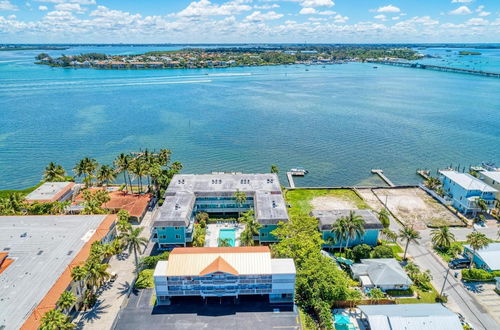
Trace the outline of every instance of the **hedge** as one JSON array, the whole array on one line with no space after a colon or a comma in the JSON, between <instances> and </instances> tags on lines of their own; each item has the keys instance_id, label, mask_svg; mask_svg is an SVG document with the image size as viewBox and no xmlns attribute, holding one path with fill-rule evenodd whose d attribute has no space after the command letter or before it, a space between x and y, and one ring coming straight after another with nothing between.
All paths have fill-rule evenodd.
<instances>
[{"instance_id":1,"label":"hedge","mask_svg":"<svg viewBox=\"0 0 500 330\"><path fill-rule=\"evenodd\" d=\"M463 269L462 272L462 279L468 281L493 281L495 277L499 272L498 271L494 272L489 272L485 270L481 269Z\"/></svg>"}]
</instances>

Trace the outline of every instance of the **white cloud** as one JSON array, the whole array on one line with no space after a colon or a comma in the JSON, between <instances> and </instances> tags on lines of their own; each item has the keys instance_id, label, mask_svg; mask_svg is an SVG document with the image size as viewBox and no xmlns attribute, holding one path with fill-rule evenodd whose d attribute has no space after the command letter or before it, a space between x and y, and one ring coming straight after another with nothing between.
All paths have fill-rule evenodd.
<instances>
[{"instance_id":1,"label":"white cloud","mask_svg":"<svg viewBox=\"0 0 500 330\"><path fill-rule=\"evenodd\" d=\"M466 6L461 6L451 11L450 10L449 14L454 15L468 15L472 13L472 11Z\"/></svg>"},{"instance_id":2,"label":"white cloud","mask_svg":"<svg viewBox=\"0 0 500 330\"><path fill-rule=\"evenodd\" d=\"M386 21L387 19L387 17L385 15L381 14L374 16L374 18L382 21Z\"/></svg>"},{"instance_id":3,"label":"white cloud","mask_svg":"<svg viewBox=\"0 0 500 330\"><path fill-rule=\"evenodd\" d=\"M262 9L266 10L275 8L279 8L280 6L280 5L275 3L273 4L258 5L254 5L253 8L256 9Z\"/></svg>"},{"instance_id":4,"label":"white cloud","mask_svg":"<svg viewBox=\"0 0 500 330\"><path fill-rule=\"evenodd\" d=\"M483 17L489 16L491 13L491 12L482 11L478 13L478 16Z\"/></svg>"},{"instance_id":5,"label":"white cloud","mask_svg":"<svg viewBox=\"0 0 500 330\"><path fill-rule=\"evenodd\" d=\"M37 8L41 11L47 11L48 9L48 7L44 5L41 5Z\"/></svg>"},{"instance_id":6,"label":"white cloud","mask_svg":"<svg viewBox=\"0 0 500 330\"><path fill-rule=\"evenodd\" d=\"M466 22L465 24L472 26L481 26L488 25L489 23L489 21L485 19L481 18L472 18L467 21Z\"/></svg>"},{"instance_id":7,"label":"white cloud","mask_svg":"<svg viewBox=\"0 0 500 330\"><path fill-rule=\"evenodd\" d=\"M268 11L270 12L263 13L259 11L255 11L249 15L245 18L246 21L259 22L269 20L275 20L280 18L284 16L283 14L277 13L273 11Z\"/></svg>"},{"instance_id":8,"label":"white cloud","mask_svg":"<svg viewBox=\"0 0 500 330\"><path fill-rule=\"evenodd\" d=\"M213 4L208 0L201 0L192 2L184 9L178 13L172 16L187 17L216 16L228 16L240 13L244 11L252 10L252 7L248 5L244 4L245 0L240 0L232 1L221 4Z\"/></svg>"},{"instance_id":9,"label":"white cloud","mask_svg":"<svg viewBox=\"0 0 500 330\"><path fill-rule=\"evenodd\" d=\"M303 7L331 7L335 5L335 3L331 0L302 0L299 4Z\"/></svg>"},{"instance_id":10,"label":"white cloud","mask_svg":"<svg viewBox=\"0 0 500 330\"><path fill-rule=\"evenodd\" d=\"M307 8L302 8L299 13L300 14L305 15L316 14L317 12L317 10L313 8L311 8L305 7Z\"/></svg>"},{"instance_id":11,"label":"white cloud","mask_svg":"<svg viewBox=\"0 0 500 330\"><path fill-rule=\"evenodd\" d=\"M9 0L1 0L0 3L0 11L17 11L18 9L18 7L10 2Z\"/></svg>"},{"instance_id":12,"label":"white cloud","mask_svg":"<svg viewBox=\"0 0 500 330\"><path fill-rule=\"evenodd\" d=\"M398 16L394 16L393 18L392 16L392 20L398 20L401 18Z\"/></svg>"},{"instance_id":13,"label":"white cloud","mask_svg":"<svg viewBox=\"0 0 500 330\"><path fill-rule=\"evenodd\" d=\"M474 0L452 0L452 3L469 3L473 1Z\"/></svg>"},{"instance_id":14,"label":"white cloud","mask_svg":"<svg viewBox=\"0 0 500 330\"><path fill-rule=\"evenodd\" d=\"M72 3L62 3L54 6L54 7L56 10L65 11L74 11L78 13L82 13L86 11L86 8L81 7L80 4Z\"/></svg>"},{"instance_id":15,"label":"white cloud","mask_svg":"<svg viewBox=\"0 0 500 330\"><path fill-rule=\"evenodd\" d=\"M65 3L75 3L83 5L89 5L96 4L96 1L94 0L35 0L36 2L49 3L54 3L58 4Z\"/></svg>"},{"instance_id":16,"label":"white cloud","mask_svg":"<svg viewBox=\"0 0 500 330\"><path fill-rule=\"evenodd\" d=\"M337 14L334 18L334 22L337 23L346 23L349 19L349 17L340 15L341 14Z\"/></svg>"},{"instance_id":17,"label":"white cloud","mask_svg":"<svg viewBox=\"0 0 500 330\"><path fill-rule=\"evenodd\" d=\"M386 5L388 6L383 6L376 9L376 12L383 13L398 13L401 11L400 8L397 7L393 5Z\"/></svg>"}]
</instances>

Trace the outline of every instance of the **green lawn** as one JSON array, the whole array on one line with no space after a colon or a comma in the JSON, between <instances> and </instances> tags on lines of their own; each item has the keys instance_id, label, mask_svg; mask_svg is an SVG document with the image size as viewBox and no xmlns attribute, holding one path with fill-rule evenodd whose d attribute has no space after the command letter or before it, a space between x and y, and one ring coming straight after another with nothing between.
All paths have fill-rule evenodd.
<instances>
[{"instance_id":1,"label":"green lawn","mask_svg":"<svg viewBox=\"0 0 500 330\"><path fill-rule=\"evenodd\" d=\"M310 203L311 200L317 197L323 197L330 196L352 202L358 209L366 209L370 207L353 191L349 189L335 189L331 190L327 189L296 189L287 191L285 196L287 203L291 205L289 212L290 216L308 215L312 211L312 207Z\"/></svg>"},{"instance_id":2,"label":"green lawn","mask_svg":"<svg viewBox=\"0 0 500 330\"><path fill-rule=\"evenodd\" d=\"M19 193L24 197L30 193L43 184L43 181L34 186L25 189L17 190L0 190L0 198L6 198L15 193Z\"/></svg>"},{"instance_id":3,"label":"green lawn","mask_svg":"<svg viewBox=\"0 0 500 330\"><path fill-rule=\"evenodd\" d=\"M396 302L399 304L403 304L422 303L436 303L436 298L438 295L438 293L433 287L431 291L425 292L419 289L415 286L413 286L414 292L415 292L419 293L420 299L416 298L396 298Z\"/></svg>"}]
</instances>

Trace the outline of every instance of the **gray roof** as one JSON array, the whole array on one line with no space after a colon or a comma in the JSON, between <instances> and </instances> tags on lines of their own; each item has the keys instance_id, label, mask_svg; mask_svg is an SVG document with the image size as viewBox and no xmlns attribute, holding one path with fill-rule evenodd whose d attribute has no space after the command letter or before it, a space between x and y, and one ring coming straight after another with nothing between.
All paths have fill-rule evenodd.
<instances>
[{"instance_id":1,"label":"gray roof","mask_svg":"<svg viewBox=\"0 0 500 330\"><path fill-rule=\"evenodd\" d=\"M271 266L272 274L295 274L296 272L294 261L292 258L272 258L271 261Z\"/></svg>"},{"instance_id":2,"label":"gray roof","mask_svg":"<svg viewBox=\"0 0 500 330\"><path fill-rule=\"evenodd\" d=\"M3 324L8 329L18 329L30 315L32 311L40 302L66 268L72 261L102 222L107 215L80 216L18 216L0 217L0 252L7 252L14 261L0 276L1 297L0 302L0 329Z\"/></svg>"},{"instance_id":3,"label":"gray roof","mask_svg":"<svg viewBox=\"0 0 500 330\"><path fill-rule=\"evenodd\" d=\"M288 221L287 207L284 199L282 195L279 180L277 175L272 173L260 174L225 173L213 173L211 174L178 174L173 177L165 194L165 200L157 215L154 220L153 227L176 226L188 226L197 197L210 197L233 196L236 191L241 191L254 198L254 208L256 219L260 224L276 224L281 221Z\"/></svg>"},{"instance_id":4,"label":"gray roof","mask_svg":"<svg viewBox=\"0 0 500 330\"><path fill-rule=\"evenodd\" d=\"M499 192L496 189L488 185L482 181L471 175L467 173L462 173L454 171L439 171L441 174L462 187L467 190L477 190L483 192Z\"/></svg>"},{"instance_id":5,"label":"gray roof","mask_svg":"<svg viewBox=\"0 0 500 330\"><path fill-rule=\"evenodd\" d=\"M383 226L374 213L374 212L368 209L343 209L341 210L315 210L310 213L311 216L316 217L319 221L319 226L320 230L331 230L334 223L340 218L349 216L350 212L353 211L358 215L362 217L365 222L364 229L383 229Z\"/></svg>"},{"instance_id":6,"label":"gray roof","mask_svg":"<svg viewBox=\"0 0 500 330\"><path fill-rule=\"evenodd\" d=\"M25 200L30 200L34 201L39 200L49 200L53 199L56 195L66 188L69 185L74 183L72 182L46 182L26 196Z\"/></svg>"},{"instance_id":7,"label":"gray roof","mask_svg":"<svg viewBox=\"0 0 500 330\"><path fill-rule=\"evenodd\" d=\"M492 180L498 182L496 183L500 183L500 171L481 171L480 174L486 177L487 177Z\"/></svg>"},{"instance_id":8,"label":"gray roof","mask_svg":"<svg viewBox=\"0 0 500 330\"><path fill-rule=\"evenodd\" d=\"M367 317L371 330L398 330L402 329L409 330L433 330L437 329L456 330L462 330L463 328L457 315L442 305L437 304L405 304L383 305L359 305L358 307Z\"/></svg>"},{"instance_id":9,"label":"gray roof","mask_svg":"<svg viewBox=\"0 0 500 330\"><path fill-rule=\"evenodd\" d=\"M480 249L476 251L476 255L486 263L491 270L500 270L500 243L490 243L487 247ZM464 245L464 248L465 247L471 251L470 245Z\"/></svg>"},{"instance_id":10,"label":"gray roof","mask_svg":"<svg viewBox=\"0 0 500 330\"><path fill-rule=\"evenodd\" d=\"M411 285L412 281L408 276L397 260L390 258L385 259L361 259L361 264L354 264L350 266L352 271L355 276L360 276L364 275L368 276L373 284L377 286L398 285Z\"/></svg>"}]
</instances>

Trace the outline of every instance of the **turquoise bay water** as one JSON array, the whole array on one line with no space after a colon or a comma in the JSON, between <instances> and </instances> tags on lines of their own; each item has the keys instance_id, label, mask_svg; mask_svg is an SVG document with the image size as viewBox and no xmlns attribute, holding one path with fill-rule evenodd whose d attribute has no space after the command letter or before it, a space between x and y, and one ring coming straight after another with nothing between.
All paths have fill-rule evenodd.
<instances>
[{"instance_id":1,"label":"turquoise bay water","mask_svg":"<svg viewBox=\"0 0 500 330\"><path fill-rule=\"evenodd\" d=\"M500 162L500 79L384 66L375 69L369 64L350 64L325 66L290 66L195 70L133 70L125 71L51 68L32 64L37 51L0 52L0 189L26 187L38 182L47 163L54 160L70 170L79 159L88 156L109 164L118 153L144 148L157 149L164 147L172 149L174 158L185 164L184 172L236 171L255 172L268 171L271 164L277 164L283 172L291 167L304 166L311 174L297 180L297 185L353 185L380 184L379 180L370 174L371 168L382 168L387 176L397 184L414 183L418 181L414 171L418 168L436 169L451 164L466 166L488 160ZM150 48L113 47L93 49L81 47L63 51L68 54L92 51L119 53L139 53ZM287 184L282 172L282 183ZM62 51L52 51L57 56Z\"/></svg>"}]
</instances>

